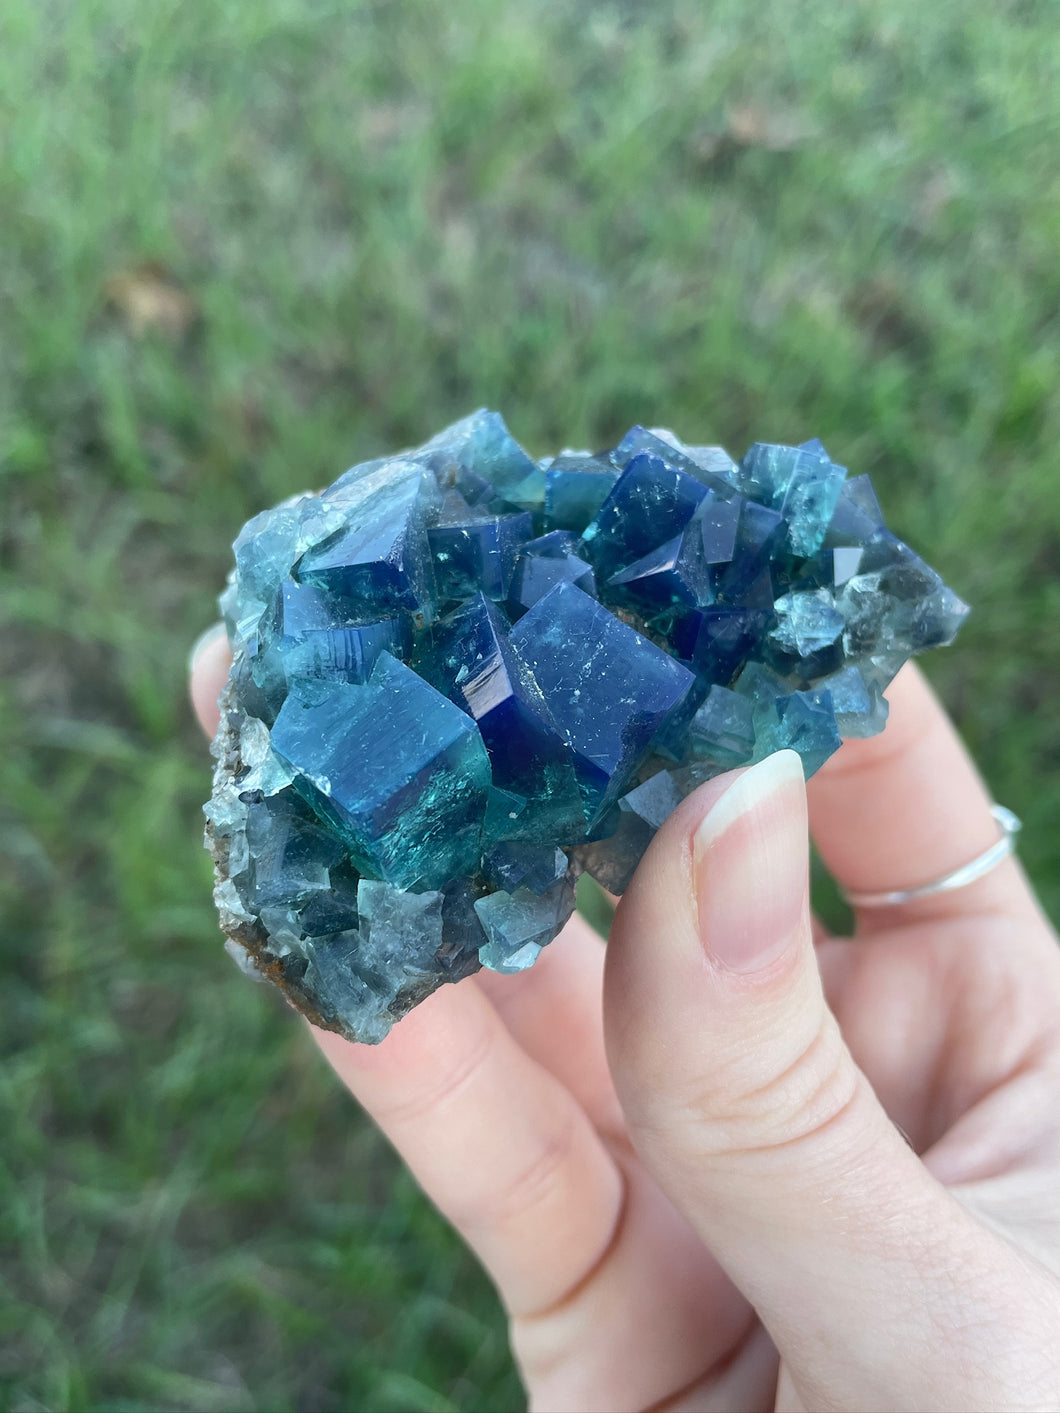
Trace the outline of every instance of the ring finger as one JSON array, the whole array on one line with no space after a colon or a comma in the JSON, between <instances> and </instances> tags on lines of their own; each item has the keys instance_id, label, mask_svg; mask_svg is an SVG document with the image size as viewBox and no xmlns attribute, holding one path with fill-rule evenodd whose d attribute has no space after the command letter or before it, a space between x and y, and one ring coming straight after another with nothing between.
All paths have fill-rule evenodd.
<instances>
[{"instance_id":1,"label":"ring finger","mask_svg":"<svg viewBox=\"0 0 1060 1413\"><path fill-rule=\"evenodd\" d=\"M873 739L848 741L809 784L810 827L824 862L843 889L854 895L915 888L935 881L971 862L997 842L999 836L989 794L950 721L919 671L910 664L897 676L888 693L891 710L886 731ZM1002 913L1019 922L1033 922L1040 932L1041 917L1017 862L1012 856L965 888L904 902L899 906L857 908L862 930L988 911Z\"/></svg>"}]
</instances>

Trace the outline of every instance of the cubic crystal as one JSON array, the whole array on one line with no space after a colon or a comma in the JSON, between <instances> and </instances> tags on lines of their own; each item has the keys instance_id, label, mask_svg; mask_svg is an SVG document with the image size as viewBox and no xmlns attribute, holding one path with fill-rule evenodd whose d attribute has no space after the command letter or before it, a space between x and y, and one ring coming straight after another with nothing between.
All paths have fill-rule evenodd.
<instances>
[{"instance_id":1,"label":"cubic crystal","mask_svg":"<svg viewBox=\"0 0 1060 1413\"><path fill-rule=\"evenodd\" d=\"M294 772L295 786L339 839L345 841L360 872L406 888L434 888L476 866L480 851L481 821L491 770L483 741L473 721L414 672L384 653L366 684L300 681L285 701L272 730L273 750Z\"/></svg>"},{"instance_id":2,"label":"cubic crystal","mask_svg":"<svg viewBox=\"0 0 1060 1413\"><path fill-rule=\"evenodd\" d=\"M757 442L738 463L718 446L684 446L669 430L635 427L612 449L532 460L497 413L479 410L414 450L352 466L319 495L298 496L248 522L235 542L235 569L221 602L234 654L217 736L214 792L204 811L217 874L215 896L229 951L243 971L272 981L315 1023L372 1044L433 990L485 968L514 974L530 966L571 915L578 872L621 893L665 818L702 782L786 747L798 751L809 776L850 736L872 735L886 723L886 688L909 654L950 641L968 610L933 570L887 529L867 476L849 477L816 440L789 447Z\"/></svg>"},{"instance_id":3,"label":"cubic crystal","mask_svg":"<svg viewBox=\"0 0 1060 1413\"><path fill-rule=\"evenodd\" d=\"M589 830L627 785L633 771L670 715L691 691L695 674L570 583L559 583L510 630L509 641L538 684L546 706L572 752Z\"/></svg>"}]
</instances>

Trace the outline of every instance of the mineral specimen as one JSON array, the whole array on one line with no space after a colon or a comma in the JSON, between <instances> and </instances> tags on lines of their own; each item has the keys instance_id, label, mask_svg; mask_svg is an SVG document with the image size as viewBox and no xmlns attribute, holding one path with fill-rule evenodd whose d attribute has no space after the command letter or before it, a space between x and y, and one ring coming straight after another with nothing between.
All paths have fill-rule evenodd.
<instances>
[{"instance_id":1,"label":"mineral specimen","mask_svg":"<svg viewBox=\"0 0 1060 1413\"><path fill-rule=\"evenodd\" d=\"M570 915L580 871L621 893L662 820L700 782L788 746L799 752L809 776L839 747L841 737L872 735L886 723L885 688L910 653L951 641L968 609L884 523L867 477L850 478L816 440L796 447L756 443L737 464L719 447L682 446L669 432L634 427L614 450L531 460L496 413L479 411L415 450L353 467L320 494L297 497L247 523L235 543L236 567L221 601L235 658L221 704L213 795L205 810L221 920L231 954L248 973L270 979L315 1023L370 1044L437 987L481 968L513 973L530 966Z\"/></svg>"}]
</instances>

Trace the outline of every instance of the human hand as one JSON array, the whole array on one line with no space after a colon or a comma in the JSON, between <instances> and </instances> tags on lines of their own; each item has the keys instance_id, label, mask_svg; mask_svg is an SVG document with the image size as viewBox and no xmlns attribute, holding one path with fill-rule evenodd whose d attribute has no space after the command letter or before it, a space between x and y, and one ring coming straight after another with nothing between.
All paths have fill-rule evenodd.
<instances>
[{"instance_id":1,"label":"human hand","mask_svg":"<svg viewBox=\"0 0 1060 1413\"><path fill-rule=\"evenodd\" d=\"M914 668L892 684L890 725L880 738L848 742L805 790L797 758L788 752L700 787L662 827L618 908L608 948L578 916L529 972L512 978L485 973L432 995L374 1049L313 1031L328 1060L492 1274L509 1313L513 1348L535 1410L1056 1409L1060 1395L1060 949L1013 858L963 890L859 916L855 941L821 936L808 912L807 818L826 865L851 893L896 888L939 877L979 854L997 838L987 796L951 725ZM212 734L229 657L222 637L197 652L191 690L200 722Z\"/></svg>"}]
</instances>

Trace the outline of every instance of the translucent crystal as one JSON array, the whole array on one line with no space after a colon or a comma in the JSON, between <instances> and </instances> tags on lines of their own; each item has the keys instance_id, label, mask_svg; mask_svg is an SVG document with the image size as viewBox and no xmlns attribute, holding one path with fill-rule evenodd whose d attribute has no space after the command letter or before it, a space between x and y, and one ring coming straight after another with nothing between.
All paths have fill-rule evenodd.
<instances>
[{"instance_id":1,"label":"translucent crystal","mask_svg":"<svg viewBox=\"0 0 1060 1413\"><path fill-rule=\"evenodd\" d=\"M745 764L753 758L755 747L755 733L752 706L748 698L715 683L711 687L703 703L691 720L688 733L692 754L701 759L710 760L729 767Z\"/></svg>"},{"instance_id":2,"label":"translucent crystal","mask_svg":"<svg viewBox=\"0 0 1060 1413\"><path fill-rule=\"evenodd\" d=\"M450 878L475 868L480 852L481 821L491 771L484 744L474 722L415 673L385 653L366 684L299 682L285 701L272 731L273 750L295 771L295 785L337 838L344 841L359 872L405 887L439 887Z\"/></svg>"},{"instance_id":3,"label":"translucent crystal","mask_svg":"<svg viewBox=\"0 0 1060 1413\"><path fill-rule=\"evenodd\" d=\"M548 710L571 751L583 797L587 825L591 829L627 785L638 762L694 685L694 674L570 583L559 583L510 630L509 641L538 684Z\"/></svg>"},{"instance_id":4,"label":"translucent crystal","mask_svg":"<svg viewBox=\"0 0 1060 1413\"><path fill-rule=\"evenodd\" d=\"M484 821L484 848L493 839L517 840L526 844L568 842L581 836L585 823L573 752L549 708L540 684L510 640L508 623L499 608L480 593L436 630L430 670L446 695L473 718L488 753L492 787L519 801L516 809L495 811L499 818Z\"/></svg>"},{"instance_id":5,"label":"translucent crystal","mask_svg":"<svg viewBox=\"0 0 1060 1413\"><path fill-rule=\"evenodd\" d=\"M788 544L793 554L811 556L822 544L836 508L847 473L846 469L831 462L820 442L815 440L795 447L756 443L740 462L741 487L749 497L780 512L785 519Z\"/></svg>"},{"instance_id":6,"label":"translucent crystal","mask_svg":"<svg viewBox=\"0 0 1060 1413\"><path fill-rule=\"evenodd\" d=\"M436 988L486 967L512 974L529 967L570 916L579 871L621 893L666 817L703 781L786 747L797 751L810 775L849 737L883 729L888 685L910 653L951 641L968 609L930 567L887 528L867 476L849 477L816 440L793 446L756 443L738 463L718 446L686 446L669 429L634 427L611 449L533 460L496 413L479 409L419 448L352 466L320 494L298 496L248 522L235 541L235 568L221 601L234 655L215 744L215 788L205 810L219 916L237 966L278 986L313 1022L370 1044Z\"/></svg>"},{"instance_id":7,"label":"translucent crystal","mask_svg":"<svg viewBox=\"0 0 1060 1413\"><path fill-rule=\"evenodd\" d=\"M470 513L449 518L443 515L442 521L428 531L428 540L432 555L439 599L461 602L471 594L481 592L491 599L502 600L507 596L512 575L521 546L535 535L531 514L523 513L475 519Z\"/></svg>"},{"instance_id":8,"label":"translucent crystal","mask_svg":"<svg viewBox=\"0 0 1060 1413\"><path fill-rule=\"evenodd\" d=\"M560 582L569 582L594 598L597 592L594 573L589 563L578 554L578 539L567 531L553 531L526 544L522 548L512 579L507 606L512 617L517 618Z\"/></svg>"},{"instance_id":9,"label":"translucent crystal","mask_svg":"<svg viewBox=\"0 0 1060 1413\"><path fill-rule=\"evenodd\" d=\"M348 522L342 531L302 556L292 568L299 582L321 587L354 603L370 604L376 610L407 609L431 617L435 592L427 546L427 528L437 501L437 489L420 467L410 463L397 463L392 479L383 479L383 472L377 472L363 483L351 482L346 499Z\"/></svg>"},{"instance_id":10,"label":"translucent crystal","mask_svg":"<svg viewBox=\"0 0 1060 1413\"><path fill-rule=\"evenodd\" d=\"M546 527L580 533L593 520L619 476L619 472L608 462L590 456L569 454L556 457L545 471L544 516Z\"/></svg>"},{"instance_id":11,"label":"translucent crystal","mask_svg":"<svg viewBox=\"0 0 1060 1413\"><path fill-rule=\"evenodd\" d=\"M521 971L532 965L545 945L554 938L573 912L575 901L574 878L567 873L543 894L538 895L528 888L518 888L512 893L498 890L478 900L474 906L489 939L478 951L482 965L494 971L509 973Z\"/></svg>"},{"instance_id":12,"label":"translucent crystal","mask_svg":"<svg viewBox=\"0 0 1060 1413\"><path fill-rule=\"evenodd\" d=\"M622 797L605 823L603 836L572 851L580 867L604 887L614 893L624 893L653 835L684 796L671 773L664 769L656 773Z\"/></svg>"},{"instance_id":13,"label":"translucent crystal","mask_svg":"<svg viewBox=\"0 0 1060 1413\"><path fill-rule=\"evenodd\" d=\"M583 536L589 558L599 578L606 579L674 538L687 524L707 492L700 480L666 460L647 452L640 452L628 463L595 517L585 529Z\"/></svg>"}]
</instances>

